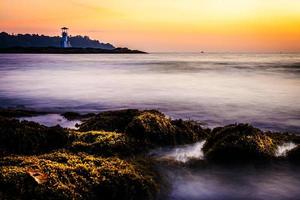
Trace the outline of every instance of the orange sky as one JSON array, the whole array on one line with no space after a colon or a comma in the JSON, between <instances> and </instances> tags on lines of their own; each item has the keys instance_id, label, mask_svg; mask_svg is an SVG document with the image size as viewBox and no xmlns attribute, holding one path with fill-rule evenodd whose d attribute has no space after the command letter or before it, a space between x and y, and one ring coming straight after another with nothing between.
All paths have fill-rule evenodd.
<instances>
[{"instance_id":1,"label":"orange sky","mask_svg":"<svg viewBox=\"0 0 300 200\"><path fill-rule=\"evenodd\" d=\"M58 35L60 26L68 26L72 35L82 34L106 42L110 42L118 46L124 46L149 51L278 51L300 51L300 0L42 0L0 0L0 31L5 31L11 33L36 33L52 35Z\"/></svg>"}]
</instances>

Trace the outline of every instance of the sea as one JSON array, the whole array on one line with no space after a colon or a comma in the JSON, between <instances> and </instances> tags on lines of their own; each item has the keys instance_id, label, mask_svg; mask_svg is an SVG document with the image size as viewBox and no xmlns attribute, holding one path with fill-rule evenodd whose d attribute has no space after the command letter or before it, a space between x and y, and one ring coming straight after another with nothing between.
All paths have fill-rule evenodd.
<instances>
[{"instance_id":1,"label":"sea","mask_svg":"<svg viewBox=\"0 0 300 200\"><path fill-rule=\"evenodd\" d=\"M210 128L236 123L247 123L264 130L287 132L300 134L300 54L294 53L151 53L147 54L35 54L0 54L0 107L23 108L59 113L70 111L84 113L131 108L144 109L157 109L174 119L179 118L195 120ZM250 164L242 166L201 165L197 167L181 167L191 159L204 160L202 149L204 141L195 144L172 148L157 149L149 153L156 159L182 163L175 166L158 163L157 167L170 186L167 192L162 194L161 199L180 200L268 199L283 200L288 199L292 200L300 199L300 167L285 162L277 163ZM69 122L59 115L52 114L44 116L38 116L32 119L44 124L66 123L66 126L75 126L75 122ZM294 148L296 144L288 143L278 148L278 156L284 156L287 150Z\"/></svg>"},{"instance_id":2,"label":"sea","mask_svg":"<svg viewBox=\"0 0 300 200\"><path fill-rule=\"evenodd\" d=\"M262 129L300 133L300 54L286 54L278 53L274 54L236 53L152 53L148 54L78 54L74 55L44 54L0 54L0 107L11 107L30 108L57 112L72 111L84 113L130 108L147 109L158 109L173 118L194 119L211 128L234 123L249 123Z\"/></svg>"}]
</instances>

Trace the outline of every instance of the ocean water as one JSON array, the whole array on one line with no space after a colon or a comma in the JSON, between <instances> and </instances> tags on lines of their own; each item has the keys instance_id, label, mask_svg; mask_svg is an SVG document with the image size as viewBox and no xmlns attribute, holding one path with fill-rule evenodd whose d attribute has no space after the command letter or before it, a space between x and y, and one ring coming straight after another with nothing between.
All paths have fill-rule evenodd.
<instances>
[{"instance_id":1,"label":"ocean water","mask_svg":"<svg viewBox=\"0 0 300 200\"><path fill-rule=\"evenodd\" d=\"M239 164L221 164L205 163L202 148L205 142L204 141L189 145L179 146L171 148L161 148L153 150L148 154L159 161L157 167L161 174L163 174L170 187L166 193L162 192L158 199L177 200L238 200L242 199L249 200L295 200L299 199L300 193L299 187L300 181L300 172L299 165L295 165L284 161L272 162L259 162ZM296 146L292 143L288 143L278 146L276 156L285 156L286 151L290 150ZM188 164L188 161L199 162L200 163ZM186 163L187 165L181 166Z\"/></svg>"},{"instance_id":2,"label":"ocean water","mask_svg":"<svg viewBox=\"0 0 300 200\"><path fill-rule=\"evenodd\" d=\"M202 163L191 165L182 166L182 164L187 163L192 160L197 162L205 160L202 150L205 140L194 144L170 148L162 148L151 151L150 155L159 161L158 168L170 186L168 193L162 193L160 199L175 200L238 200L242 199L251 200L294 200L299 199L300 192L298 187L300 183L300 172L299 165L294 165L287 162L259 163L229 164L226 165ZM286 151L290 150L296 146L294 143L288 143L278 146L276 156L285 156ZM177 161L178 165L172 163Z\"/></svg>"},{"instance_id":3,"label":"ocean water","mask_svg":"<svg viewBox=\"0 0 300 200\"><path fill-rule=\"evenodd\" d=\"M211 127L239 122L250 123L260 128L285 131L300 132L300 54L245 54L223 53L153 53L142 55L64 55L4 54L0 55L0 107L13 107L17 106L61 112L68 110L83 112L90 112L125 108L158 109L175 118L195 119L203 122Z\"/></svg>"}]
</instances>

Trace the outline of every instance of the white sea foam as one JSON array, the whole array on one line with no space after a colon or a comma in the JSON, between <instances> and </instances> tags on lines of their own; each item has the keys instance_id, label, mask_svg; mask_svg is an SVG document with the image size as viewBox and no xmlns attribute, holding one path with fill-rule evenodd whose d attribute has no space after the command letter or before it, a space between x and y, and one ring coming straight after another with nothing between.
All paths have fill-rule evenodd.
<instances>
[{"instance_id":1,"label":"white sea foam","mask_svg":"<svg viewBox=\"0 0 300 200\"><path fill-rule=\"evenodd\" d=\"M162 149L154 152L152 153L156 155L161 159L166 159L173 160L179 162L185 163L192 159L203 159L203 153L202 148L205 142L206 141L201 141L203 142L198 142L194 144L190 145L186 145L184 146L171 149Z\"/></svg>"},{"instance_id":2,"label":"white sea foam","mask_svg":"<svg viewBox=\"0 0 300 200\"><path fill-rule=\"evenodd\" d=\"M291 142L287 142L289 143L285 143L283 144L278 146L277 148L276 155L277 157L282 156L286 156L286 153L290 150L296 147L297 145Z\"/></svg>"},{"instance_id":3,"label":"white sea foam","mask_svg":"<svg viewBox=\"0 0 300 200\"><path fill-rule=\"evenodd\" d=\"M78 120L71 120L73 121L68 120L62 116L58 114L47 114L45 115L36 116L30 117L25 117L19 118L20 121L24 120L36 122L43 125L51 127L49 126L52 126L59 125L65 128L71 128L76 129L76 124L80 124L81 122Z\"/></svg>"}]
</instances>

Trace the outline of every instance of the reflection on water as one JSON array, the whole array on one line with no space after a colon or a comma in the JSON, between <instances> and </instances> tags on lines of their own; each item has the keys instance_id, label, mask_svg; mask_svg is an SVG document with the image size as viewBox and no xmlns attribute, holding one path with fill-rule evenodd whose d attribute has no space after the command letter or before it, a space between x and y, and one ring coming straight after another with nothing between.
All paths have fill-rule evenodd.
<instances>
[{"instance_id":1,"label":"reflection on water","mask_svg":"<svg viewBox=\"0 0 300 200\"><path fill-rule=\"evenodd\" d=\"M168 194L162 194L161 199L180 200L236 200L241 199L266 200L287 200L285 199L295 200L299 198L300 192L299 188L300 180L300 170L298 166L282 161L270 163L257 163L238 165L222 165L203 163L188 165L184 167L180 165L159 162L159 167L160 173L164 175L171 188ZM158 159L164 161L168 161L172 160L181 162L185 162L195 158L204 159L202 151L198 149L199 146L203 147L203 142L181 147L177 147L173 149L162 149L156 150L151 154ZM293 144L285 144L278 149L282 153L293 146ZM196 157L190 157L186 155L196 155ZM194 152L197 149L199 153Z\"/></svg>"},{"instance_id":2,"label":"reflection on water","mask_svg":"<svg viewBox=\"0 0 300 200\"><path fill-rule=\"evenodd\" d=\"M214 53L200 54L193 53L181 54L117 55L0 55L0 106L11 106L22 105L39 109L48 109L61 112L68 110L88 112L112 109L131 108L159 109L171 116L177 118L190 118L203 121L211 127L236 122L249 122L261 128L279 130L287 130L300 132L300 107L299 103L300 93L300 54L218 54Z\"/></svg>"},{"instance_id":3,"label":"reflection on water","mask_svg":"<svg viewBox=\"0 0 300 200\"><path fill-rule=\"evenodd\" d=\"M74 120L70 121L65 118L62 116L58 114L46 114L48 115L43 115L31 117L23 117L19 118L20 121L24 120L36 122L43 125L51 127L52 126L60 125L61 127L68 128L76 129L75 125L82 123L78 120Z\"/></svg>"}]
</instances>

